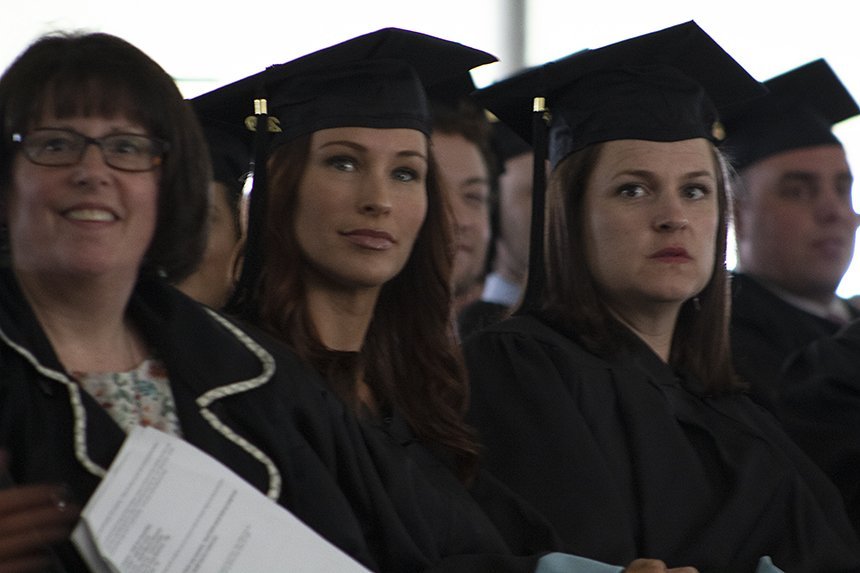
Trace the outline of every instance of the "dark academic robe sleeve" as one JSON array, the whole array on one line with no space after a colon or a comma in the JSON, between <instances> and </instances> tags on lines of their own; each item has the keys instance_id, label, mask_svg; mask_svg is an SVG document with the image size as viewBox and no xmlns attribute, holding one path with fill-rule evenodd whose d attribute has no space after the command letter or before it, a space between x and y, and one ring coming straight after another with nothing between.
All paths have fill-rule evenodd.
<instances>
[{"instance_id":1,"label":"dark academic robe sleeve","mask_svg":"<svg viewBox=\"0 0 860 573\"><path fill-rule=\"evenodd\" d=\"M472 382L471 419L483 441L487 469L549 518L562 538L568 552L609 563L626 563L637 557L660 558L673 567L691 565L702 571L754 571L760 556L767 555L788 572L860 571L860 550L836 491L809 459L793 444L769 415L744 396L706 397L681 379L644 346L611 363L586 352L568 336L531 317L517 317L483 331L465 341L465 352Z\"/></svg>"},{"instance_id":2,"label":"dark academic robe sleeve","mask_svg":"<svg viewBox=\"0 0 860 573\"><path fill-rule=\"evenodd\" d=\"M860 533L860 320L855 320L838 335L817 341L795 356L786 369L782 392L782 422L791 436L825 471L843 494L850 517L856 530Z\"/></svg>"},{"instance_id":3,"label":"dark academic robe sleeve","mask_svg":"<svg viewBox=\"0 0 860 573\"><path fill-rule=\"evenodd\" d=\"M839 325L798 308L781 299L752 278L737 272L732 279L732 307L731 334L733 363L736 371L750 387L752 398L777 415L782 371L792 355L818 339L831 336L837 332Z\"/></svg>"}]
</instances>

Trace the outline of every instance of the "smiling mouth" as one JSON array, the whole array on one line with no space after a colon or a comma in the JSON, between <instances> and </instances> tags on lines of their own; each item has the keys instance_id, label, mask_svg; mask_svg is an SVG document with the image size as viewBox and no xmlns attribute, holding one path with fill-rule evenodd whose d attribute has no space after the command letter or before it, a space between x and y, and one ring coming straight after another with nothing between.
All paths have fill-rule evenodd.
<instances>
[{"instance_id":1,"label":"smiling mouth","mask_svg":"<svg viewBox=\"0 0 860 573\"><path fill-rule=\"evenodd\" d=\"M65 218L76 221L99 222L111 222L117 220L117 217L112 213L108 211L100 209L72 209L63 214Z\"/></svg>"}]
</instances>

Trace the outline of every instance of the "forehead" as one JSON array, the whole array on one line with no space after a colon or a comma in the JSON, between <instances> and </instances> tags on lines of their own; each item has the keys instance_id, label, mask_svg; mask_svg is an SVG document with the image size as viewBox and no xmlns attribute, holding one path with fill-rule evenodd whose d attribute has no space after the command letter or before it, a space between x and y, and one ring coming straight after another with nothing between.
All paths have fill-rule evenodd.
<instances>
[{"instance_id":1,"label":"forehead","mask_svg":"<svg viewBox=\"0 0 860 573\"><path fill-rule=\"evenodd\" d=\"M778 177L789 172L801 172L809 174L825 176L830 175L851 174L846 154L841 145L837 144L828 144L794 149L778 153L763 159L753 164L744 170L743 175L748 175Z\"/></svg>"},{"instance_id":2,"label":"forehead","mask_svg":"<svg viewBox=\"0 0 860 573\"><path fill-rule=\"evenodd\" d=\"M697 138L680 141L664 142L631 139L610 141L603 144L594 171L607 173L631 171L641 171L659 174L680 174L696 172L703 172L714 175L716 169L714 153L710 142L702 138Z\"/></svg>"},{"instance_id":3,"label":"forehead","mask_svg":"<svg viewBox=\"0 0 860 573\"><path fill-rule=\"evenodd\" d=\"M449 170L456 170L460 172L467 172L487 178L488 168L480 149L476 144L459 134L437 132L431 136L432 147L435 159L443 174Z\"/></svg>"},{"instance_id":4,"label":"forehead","mask_svg":"<svg viewBox=\"0 0 860 573\"><path fill-rule=\"evenodd\" d=\"M311 149L336 144L342 144L354 146L370 152L387 153L404 153L415 154L426 157L427 149L427 136L418 130L403 128L384 129L361 127L336 127L315 131L311 137Z\"/></svg>"}]
</instances>

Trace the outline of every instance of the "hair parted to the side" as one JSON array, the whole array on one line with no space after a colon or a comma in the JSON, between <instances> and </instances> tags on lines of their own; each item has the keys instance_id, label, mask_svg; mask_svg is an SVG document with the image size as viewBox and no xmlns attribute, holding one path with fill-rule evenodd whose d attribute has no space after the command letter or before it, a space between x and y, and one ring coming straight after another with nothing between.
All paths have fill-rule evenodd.
<instances>
[{"instance_id":1,"label":"hair parted to the side","mask_svg":"<svg viewBox=\"0 0 860 573\"><path fill-rule=\"evenodd\" d=\"M25 133L37 126L47 114L60 119L78 116L111 118L121 116L140 124L150 135L167 141L169 148L160 167L157 229L140 268L143 275L162 275L172 281L180 280L194 270L205 248L209 185L211 178L211 167L206 144L196 117L169 74L146 54L125 40L106 33L68 33L56 32L42 37L29 46L12 64L0 79L0 113L2 117L2 144L0 150L0 205L13 182L12 164L17 151L11 140L12 133Z\"/></svg>"},{"instance_id":2,"label":"hair parted to the side","mask_svg":"<svg viewBox=\"0 0 860 573\"><path fill-rule=\"evenodd\" d=\"M308 316L302 274L305 263L296 237L294 216L301 181L309 155L310 136L297 138L278 147L271 154L268 164L267 212L263 233L264 259L259 290L252 294L243 314L253 317L266 329L285 342L325 377L336 393L360 415L360 409L355 399L356 377L360 371L380 403L390 405L402 413L418 436L429 446L446 455L464 480L470 478L476 468L478 447L472 431L464 422L468 393L466 373L449 314L452 300L450 280L453 256L451 233L446 201L437 184L432 156L427 181L428 204L426 217L404 269L382 288L362 350L358 354L333 351L325 348ZM414 303L417 294L423 299L421 304Z\"/></svg>"},{"instance_id":3,"label":"hair parted to the side","mask_svg":"<svg viewBox=\"0 0 860 573\"><path fill-rule=\"evenodd\" d=\"M584 197L586 188L605 146L599 142L574 153L559 164L551 175L548 184L546 207L546 283L542 311L576 334L579 340L588 350L602 356L610 357L631 340L630 331L615 318L601 298L586 256ZM675 329L669 362L676 369L693 375L702 383L706 392L717 394L741 388L732 368L729 338L730 296L729 275L725 267L729 218L731 214L728 165L718 150L712 147L717 176L718 222L714 264L710 280L698 295L682 304Z\"/></svg>"}]
</instances>

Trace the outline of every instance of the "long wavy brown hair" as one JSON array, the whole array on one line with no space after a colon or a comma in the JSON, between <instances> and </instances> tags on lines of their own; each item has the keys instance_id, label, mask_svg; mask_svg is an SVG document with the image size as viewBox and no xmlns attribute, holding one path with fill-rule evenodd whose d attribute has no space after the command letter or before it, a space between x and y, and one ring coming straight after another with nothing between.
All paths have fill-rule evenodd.
<instances>
[{"instance_id":1,"label":"long wavy brown hair","mask_svg":"<svg viewBox=\"0 0 860 573\"><path fill-rule=\"evenodd\" d=\"M427 180L428 209L426 217L405 267L398 275L383 286L362 348L359 353L335 352L322 344L307 312L305 287L301 277L305 262L296 238L294 217L300 184L309 155L310 135L287 142L274 150L268 162L268 203L263 235L264 259L259 288L251 297L250 304L261 325L295 350L300 357L324 375L334 391L360 415L365 415L356 398L356 382L359 376L369 385L378 404L402 413L418 437L448 460L461 478L468 481L476 468L478 448L473 432L463 421L468 395L466 372L450 319L452 295L450 281L453 260L452 237L447 203L437 184L432 155Z\"/></svg>"},{"instance_id":2,"label":"long wavy brown hair","mask_svg":"<svg viewBox=\"0 0 860 573\"><path fill-rule=\"evenodd\" d=\"M611 357L631 339L630 331L615 318L601 298L586 257L584 197L586 188L604 146L598 143L576 152L561 162L553 172L548 183L546 245L546 283L542 313L576 333L577 337L586 348L599 355ZM717 176L718 220L715 259L710 280L699 294L682 305L674 332L669 363L678 370L692 375L701 382L706 392L716 394L735 390L741 387L733 371L729 341L730 294L728 273L725 266L730 205L730 195L727 163L716 148L712 148Z\"/></svg>"}]
</instances>

